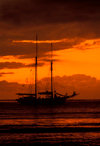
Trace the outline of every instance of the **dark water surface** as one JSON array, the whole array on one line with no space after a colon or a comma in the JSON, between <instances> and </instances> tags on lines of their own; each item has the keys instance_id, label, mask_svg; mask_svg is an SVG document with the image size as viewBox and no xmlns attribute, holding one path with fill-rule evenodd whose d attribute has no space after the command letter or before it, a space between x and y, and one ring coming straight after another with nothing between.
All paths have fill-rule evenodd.
<instances>
[{"instance_id":1,"label":"dark water surface","mask_svg":"<svg viewBox=\"0 0 100 146\"><path fill-rule=\"evenodd\" d=\"M14 144L12 143L23 145L21 144L28 145L38 145L36 144L43 145L66 145L70 146L81 145L95 146L100 145L100 100L82 101L69 100L65 105L59 106L53 107L55 106L49 107L42 107L23 106L19 104L16 102L0 102L0 144L3 145L8 145Z\"/></svg>"}]
</instances>

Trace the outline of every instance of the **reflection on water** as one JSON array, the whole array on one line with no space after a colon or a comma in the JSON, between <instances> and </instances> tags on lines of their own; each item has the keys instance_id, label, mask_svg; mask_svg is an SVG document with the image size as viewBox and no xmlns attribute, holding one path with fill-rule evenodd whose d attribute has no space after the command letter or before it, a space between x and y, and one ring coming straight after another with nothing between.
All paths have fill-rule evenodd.
<instances>
[{"instance_id":1,"label":"reflection on water","mask_svg":"<svg viewBox=\"0 0 100 146\"><path fill-rule=\"evenodd\" d=\"M79 145L83 145L87 146L85 145L92 146L99 146L100 142L100 133L95 133L91 132L93 133L29 133L21 134L23 133L18 134L14 133L16 134L8 134L8 133L0 135L0 140L1 144L4 143L2 144L12 143L25 144L27 145L35 143L37 144L37 143L41 144L40 143L44 145L44 144L48 143L51 144L55 144L59 145L61 144L70 146Z\"/></svg>"},{"instance_id":2,"label":"reflection on water","mask_svg":"<svg viewBox=\"0 0 100 146\"><path fill-rule=\"evenodd\" d=\"M19 105L19 104L15 102L10 103L0 103L0 141L1 145L5 140L5 143L25 143L23 142L29 143L33 143L37 142L46 143L46 142L51 143L73 143L77 145L77 144L81 143L81 145L89 144L90 145L97 145L100 143L99 138L100 140L100 101L69 101L65 104L67 105L52 107L31 107Z\"/></svg>"}]
</instances>

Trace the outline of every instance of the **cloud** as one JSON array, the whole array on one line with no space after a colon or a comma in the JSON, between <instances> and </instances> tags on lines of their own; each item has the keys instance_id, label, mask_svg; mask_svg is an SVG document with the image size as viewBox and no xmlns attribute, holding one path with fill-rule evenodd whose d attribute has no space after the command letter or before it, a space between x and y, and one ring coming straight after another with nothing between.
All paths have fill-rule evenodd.
<instances>
[{"instance_id":1,"label":"cloud","mask_svg":"<svg viewBox=\"0 0 100 146\"><path fill-rule=\"evenodd\" d=\"M5 76L3 75L14 74L13 72L12 72L0 72L0 77Z\"/></svg>"},{"instance_id":2,"label":"cloud","mask_svg":"<svg viewBox=\"0 0 100 146\"><path fill-rule=\"evenodd\" d=\"M100 28L99 30L100 22L100 7L99 9L100 2L97 0L89 0L85 1L81 0L82 1L76 0L68 0L48 1L42 0L44 1L36 0L0 0L0 28L2 28L0 32L0 56L5 56L12 55L16 56L19 55L23 57L21 58L31 58L35 56L35 44L31 44L17 43L16 44L12 43L12 40L35 40L35 36L36 32L38 32L39 38L40 41L44 40L44 41L48 40L50 43L52 39L56 44L54 50L68 49L74 46L72 45L78 45L82 41L87 39L91 39L100 38ZM50 51L50 45L48 44L39 44L39 52L40 52L39 56L44 56L46 52ZM57 43L56 41L63 40L63 39L72 40L74 41L66 41Z\"/></svg>"},{"instance_id":3,"label":"cloud","mask_svg":"<svg viewBox=\"0 0 100 146\"><path fill-rule=\"evenodd\" d=\"M91 49L99 49L100 47L100 39L92 39L94 40L90 39L92 40L86 40L77 45L73 46L73 48L82 50Z\"/></svg>"},{"instance_id":4,"label":"cloud","mask_svg":"<svg viewBox=\"0 0 100 146\"><path fill-rule=\"evenodd\" d=\"M48 44L49 42L49 44L53 43L57 43L66 42L64 43L68 42L72 42L75 41L70 39L64 38L66 39L56 40L39 40L41 41L37 40L38 41L30 40L13 40L12 43L30 43L37 44L35 43L40 44Z\"/></svg>"},{"instance_id":5,"label":"cloud","mask_svg":"<svg viewBox=\"0 0 100 146\"><path fill-rule=\"evenodd\" d=\"M17 40L12 42L12 40L5 40L2 42L1 43L0 56L19 56L23 58L31 58L35 57L36 48L35 41L35 37L34 40L23 40L25 41L21 40L17 41ZM53 49L56 50L66 49L70 47L74 44L76 44L77 41L72 39L70 39L64 38L66 39L54 40L41 40L37 42L39 42L38 47L38 56L41 57L45 55L46 55L46 53L51 51L51 42L55 43L53 45ZM78 38L77 40L79 41Z\"/></svg>"},{"instance_id":6,"label":"cloud","mask_svg":"<svg viewBox=\"0 0 100 146\"><path fill-rule=\"evenodd\" d=\"M9 99L14 99L15 100L17 98L16 94L19 90L21 92L23 89L23 85L19 85L21 84L11 82L11 83L4 81L0 81L0 99L4 99L2 100ZM24 88L25 90L26 85Z\"/></svg>"},{"instance_id":7,"label":"cloud","mask_svg":"<svg viewBox=\"0 0 100 146\"><path fill-rule=\"evenodd\" d=\"M48 1L42 0L44 1L37 0L39 1L33 0L13 0L15 1L10 0L5 2L1 1L1 7L2 5L1 12L1 19L2 21L6 21L10 23L12 23L16 25L21 25L27 23L25 24L31 23L35 24L54 23L61 23L77 21L90 21L99 20L100 15L100 11L99 7L100 3L98 0L93 1L88 0L86 1L80 0L82 1L76 0L77 1L72 0L68 0L65 2L64 0L60 1Z\"/></svg>"},{"instance_id":8,"label":"cloud","mask_svg":"<svg viewBox=\"0 0 100 146\"><path fill-rule=\"evenodd\" d=\"M75 74L77 75L70 76L66 76L60 77L58 76L54 78L54 89L59 93L64 94L69 93L67 94L72 94L73 91L75 91L80 94L73 99L100 99L100 80L95 80L97 79L93 77L80 74ZM30 93L34 92L34 85L30 85L30 87L29 89L29 85L25 85L12 82L11 83L6 81L0 81L0 98L5 99L14 99L19 98L16 95L16 93L20 93L22 92L26 93ZM39 91L50 90L50 78L43 78L42 80L38 81L38 89Z\"/></svg>"},{"instance_id":9,"label":"cloud","mask_svg":"<svg viewBox=\"0 0 100 146\"><path fill-rule=\"evenodd\" d=\"M0 69L6 69L4 68L9 69L16 69L30 67L34 67L36 65L34 64L28 64L28 65L18 62L0 62ZM45 64L43 63L38 63L38 66L43 66Z\"/></svg>"},{"instance_id":10,"label":"cloud","mask_svg":"<svg viewBox=\"0 0 100 146\"><path fill-rule=\"evenodd\" d=\"M96 78L89 76L87 76L83 74L75 74L77 75L68 76L64 76L62 77L58 76L53 79L54 81L54 91L55 89L58 93L65 94L72 94L73 91L75 91L80 94L74 98L77 99L100 99L100 89L99 91L100 85L100 80L97 80ZM40 80L38 84L38 87L40 91L47 90L49 89L50 91L50 78L45 78L41 80Z\"/></svg>"}]
</instances>

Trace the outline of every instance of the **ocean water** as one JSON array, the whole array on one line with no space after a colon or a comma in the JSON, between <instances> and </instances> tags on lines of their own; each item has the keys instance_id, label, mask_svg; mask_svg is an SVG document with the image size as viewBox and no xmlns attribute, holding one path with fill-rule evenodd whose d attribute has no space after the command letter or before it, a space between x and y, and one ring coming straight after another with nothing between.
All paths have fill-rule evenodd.
<instances>
[{"instance_id":1,"label":"ocean water","mask_svg":"<svg viewBox=\"0 0 100 146\"><path fill-rule=\"evenodd\" d=\"M99 146L100 144L100 100L68 100L65 105L48 107L38 106L40 107L29 106L25 106L21 105L16 102L0 102L0 145L9 145L13 144L26 145L59 145L76 146L80 145L91 146Z\"/></svg>"}]
</instances>

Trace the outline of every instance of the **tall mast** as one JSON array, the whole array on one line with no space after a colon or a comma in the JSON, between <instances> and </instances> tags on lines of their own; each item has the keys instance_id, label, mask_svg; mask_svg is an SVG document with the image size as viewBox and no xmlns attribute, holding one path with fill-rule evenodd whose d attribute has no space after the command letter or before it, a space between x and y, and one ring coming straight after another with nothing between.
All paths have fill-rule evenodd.
<instances>
[{"instance_id":1,"label":"tall mast","mask_svg":"<svg viewBox=\"0 0 100 146\"><path fill-rule=\"evenodd\" d=\"M37 42L38 38L36 33L36 50L35 63L35 98L37 99L38 98L37 85L37 63L38 51L38 43Z\"/></svg>"},{"instance_id":2,"label":"tall mast","mask_svg":"<svg viewBox=\"0 0 100 146\"><path fill-rule=\"evenodd\" d=\"M53 54L52 55L53 52L53 46L51 42L51 98L53 98L53 58L52 60Z\"/></svg>"}]
</instances>

